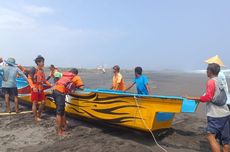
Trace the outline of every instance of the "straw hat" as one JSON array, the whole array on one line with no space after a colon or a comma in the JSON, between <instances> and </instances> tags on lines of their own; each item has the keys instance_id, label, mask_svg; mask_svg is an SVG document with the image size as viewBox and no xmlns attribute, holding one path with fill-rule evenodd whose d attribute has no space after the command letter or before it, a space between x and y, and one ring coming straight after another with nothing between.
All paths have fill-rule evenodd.
<instances>
[{"instance_id":1,"label":"straw hat","mask_svg":"<svg viewBox=\"0 0 230 152\"><path fill-rule=\"evenodd\" d=\"M212 57L207 60L204 61L209 64L214 63L215 63L221 66L221 67L225 67L223 62L217 54L216 56Z\"/></svg>"}]
</instances>

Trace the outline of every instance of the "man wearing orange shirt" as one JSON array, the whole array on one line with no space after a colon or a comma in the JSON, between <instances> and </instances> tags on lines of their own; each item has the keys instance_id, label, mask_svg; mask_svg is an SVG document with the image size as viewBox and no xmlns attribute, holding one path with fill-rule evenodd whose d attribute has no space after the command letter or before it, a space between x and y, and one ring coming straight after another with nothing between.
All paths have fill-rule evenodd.
<instances>
[{"instance_id":1,"label":"man wearing orange shirt","mask_svg":"<svg viewBox=\"0 0 230 152\"><path fill-rule=\"evenodd\" d=\"M30 72L28 76L28 81L31 88L31 100L33 104L32 106L32 110L34 114L35 120L36 121L41 121L41 114L44 108L45 104L45 100L44 87L43 85L45 84L51 87L51 84L46 80L45 75L43 68L44 68L44 63L45 59L41 56L39 55L35 60L36 65L37 63L37 67L35 67L31 68ZM40 104L38 110L37 109L39 102Z\"/></svg>"},{"instance_id":2,"label":"man wearing orange shirt","mask_svg":"<svg viewBox=\"0 0 230 152\"><path fill-rule=\"evenodd\" d=\"M84 88L84 85L80 77L79 75L78 77L78 70L75 68L74 68L67 72L63 72L63 74L61 78L59 79L54 87L53 96L54 100L56 104L56 118L57 130L57 134L61 136L65 134L65 128L67 127L65 115L65 96L73 91L75 88L82 89Z\"/></svg>"},{"instance_id":3,"label":"man wearing orange shirt","mask_svg":"<svg viewBox=\"0 0 230 152\"><path fill-rule=\"evenodd\" d=\"M120 72L120 67L117 65L116 64L113 68L114 76L113 75L112 85L111 89L113 90L117 90L124 91L125 89L125 85L123 77Z\"/></svg>"}]
</instances>

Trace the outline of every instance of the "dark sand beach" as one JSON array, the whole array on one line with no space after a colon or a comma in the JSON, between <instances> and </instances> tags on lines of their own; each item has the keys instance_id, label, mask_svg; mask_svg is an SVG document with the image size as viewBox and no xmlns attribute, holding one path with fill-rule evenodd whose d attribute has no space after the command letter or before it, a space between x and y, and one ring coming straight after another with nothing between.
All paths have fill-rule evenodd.
<instances>
[{"instance_id":1,"label":"dark sand beach","mask_svg":"<svg viewBox=\"0 0 230 152\"><path fill-rule=\"evenodd\" d=\"M149 152L153 151L157 152L161 151L154 142L150 134L132 130L133 129L118 127L98 122L85 120L84 118L68 118L69 124L68 134L64 137L58 137L55 133L55 117L54 113L45 112L43 116L44 120L38 124L34 122L32 114L24 114L0 117L0 151L3 152L47 152L69 152L73 151L80 152ZM167 130L155 133L157 139L160 145L170 152L210 152L209 145L205 137L205 131L206 121L204 104L200 104L195 114L177 114L172 127ZM151 94L172 95L199 95L203 93L205 88L205 83L207 79L205 74L194 74L175 72L146 72L150 80ZM111 71L109 71L105 74L95 70L79 70L86 87L95 88L109 88L111 81ZM122 71L125 78L126 84L131 84L133 76L133 71ZM4 112L4 106L3 99L0 98L1 108ZM27 111L29 107L20 107ZM130 91L135 91L135 87L134 89Z\"/></svg>"}]
</instances>

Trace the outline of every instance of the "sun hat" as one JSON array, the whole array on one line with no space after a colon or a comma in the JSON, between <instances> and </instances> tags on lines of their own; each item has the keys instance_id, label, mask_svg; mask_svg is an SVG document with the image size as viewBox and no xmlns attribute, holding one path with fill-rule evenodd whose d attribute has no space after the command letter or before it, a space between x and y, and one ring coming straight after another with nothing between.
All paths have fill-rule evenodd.
<instances>
[{"instance_id":1,"label":"sun hat","mask_svg":"<svg viewBox=\"0 0 230 152\"><path fill-rule=\"evenodd\" d=\"M209 64L214 63L215 63L222 67L225 67L223 62L218 55L215 56L210 58L204 61Z\"/></svg>"}]
</instances>

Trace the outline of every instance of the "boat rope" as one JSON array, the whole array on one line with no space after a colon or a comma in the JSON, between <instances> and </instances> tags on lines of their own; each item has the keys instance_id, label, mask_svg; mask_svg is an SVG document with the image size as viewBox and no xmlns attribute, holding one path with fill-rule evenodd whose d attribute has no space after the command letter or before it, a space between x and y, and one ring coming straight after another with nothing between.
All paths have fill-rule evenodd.
<instances>
[{"instance_id":1,"label":"boat rope","mask_svg":"<svg viewBox=\"0 0 230 152\"><path fill-rule=\"evenodd\" d=\"M158 147L164 151L165 152L169 152L159 144L156 139L152 131L148 126L146 123L146 122L143 118L141 111L139 107L140 107L138 103L138 98L135 96L134 95L135 102L138 109L138 112L145 127L148 129L152 136L154 141ZM153 149L152 150L153 152Z\"/></svg>"}]
</instances>

